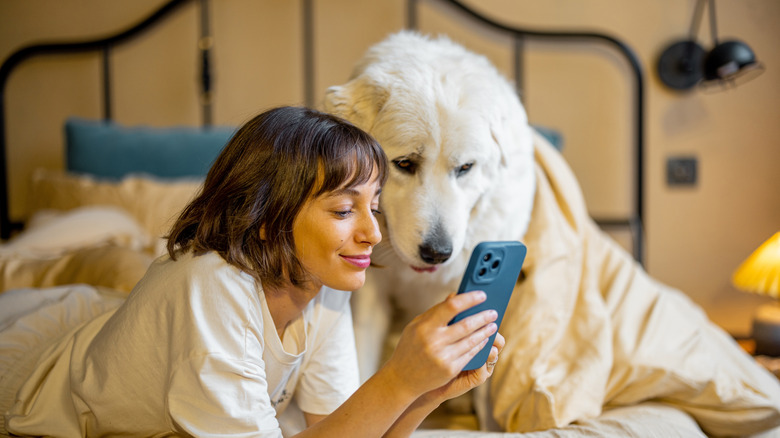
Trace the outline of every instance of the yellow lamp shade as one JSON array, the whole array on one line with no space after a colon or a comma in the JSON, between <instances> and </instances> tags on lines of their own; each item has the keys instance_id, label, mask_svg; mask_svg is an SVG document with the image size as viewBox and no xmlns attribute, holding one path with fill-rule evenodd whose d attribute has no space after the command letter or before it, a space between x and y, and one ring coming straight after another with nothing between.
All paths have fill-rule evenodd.
<instances>
[{"instance_id":1,"label":"yellow lamp shade","mask_svg":"<svg viewBox=\"0 0 780 438\"><path fill-rule=\"evenodd\" d=\"M733 284L738 288L745 291L771 296L780 299L780 231L765 242L748 257L737 269L734 273L732 279Z\"/></svg>"}]
</instances>

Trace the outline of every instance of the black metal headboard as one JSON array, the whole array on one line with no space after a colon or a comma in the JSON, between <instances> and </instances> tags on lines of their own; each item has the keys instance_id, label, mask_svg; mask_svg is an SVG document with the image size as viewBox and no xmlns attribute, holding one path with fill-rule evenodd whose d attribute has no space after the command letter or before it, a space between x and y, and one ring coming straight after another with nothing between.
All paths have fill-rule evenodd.
<instances>
[{"instance_id":1,"label":"black metal headboard","mask_svg":"<svg viewBox=\"0 0 780 438\"><path fill-rule=\"evenodd\" d=\"M7 82L13 70L23 62L37 56L60 54L85 53L93 52L101 54L102 68L102 108L104 120L112 120L112 81L110 56L113 49L126 43L140 36L147 30L171 15L183 5L194 0L170 0L142 21L118 33L94 40L37 44L25 47L13 53L0 67L0 183L2 187L0 194L0 239L7 239L13 231L21 229L23 223L10 219L9 202L9 193L5 101L5 90ZM204 125L211 125L211 92L210 51L213 41L210 34L208 0L197 0L200 3L200 23L201 33L198 45L201 55L201 76L200 87L202 110L202 120Z\"/></svg>"},{"instance_id":2,"label":"black metal headboard","mask_svg":"<svg viewBox=\"0 0 780 438\"><path fill-rule=\"evenodd\" d=\"M200 99L202 106L202 122L204 126L210 125L212 120L211 97L211 77L210 50L213 44L209 26L209 0L171 0L137 24L116 34L96 40L32 45L16 51L0 67L0 185L0 239L7 239L13 231L22 228L21 222L11 220L9 209L9 194L5 115L5 87L10 74L21 63L31 58L42 55L70 53L97 52L102 55L102 76L103 114L105 119L112 119L111 61L110 54L114 48L132 40L169 16L186 3L196 1L200 2L200 25L201 33L198 45L201 55ZM518 91L522 90L524 41L529 40L552 40L591 41L610 45L625 59L631 68L634 84L634 96L632 110L634 117L634 198L633 213L626 219L596 219L599 224L606 227L628 227L632 231L633 255L641 264L644 259L643 219L644 215L644 174L643 170L644 144L644 88L643 71L635 54L625 43L611 36L591 32L545 31L519 28L500 23L482 15L457 0L435 0L450 6L479 23L512 36L514 41L514 63L515 83ZM304 98L308 105L314 105L314 63L313 0L302 0L304 87ZM417 9L420 0L407 0L407 28L417 29Z\"/></svg>"}]
</instances>

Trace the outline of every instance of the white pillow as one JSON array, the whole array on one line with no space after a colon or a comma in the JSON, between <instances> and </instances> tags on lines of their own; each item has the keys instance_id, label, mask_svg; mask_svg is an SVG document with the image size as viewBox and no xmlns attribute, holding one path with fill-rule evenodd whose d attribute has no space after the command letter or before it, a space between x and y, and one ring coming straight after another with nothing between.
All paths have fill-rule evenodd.
<instances>
[{"instance_id":1,"label":"white pillow","mask_svg":"<svg viewBox=\"0 0 780 438\"><path fill-rule=\"evenodd\" d=\"M148 249L153 243L153 238L129 214L116 207L92 206L77 208L66 212L48 211L40 211L30 221L27 228L23 232L9 240L6 244L0 246L0 254L23 254L29 256L54 256L80 248L109 244L121 246L138 251Z\"/></svg>"}]
</instances>

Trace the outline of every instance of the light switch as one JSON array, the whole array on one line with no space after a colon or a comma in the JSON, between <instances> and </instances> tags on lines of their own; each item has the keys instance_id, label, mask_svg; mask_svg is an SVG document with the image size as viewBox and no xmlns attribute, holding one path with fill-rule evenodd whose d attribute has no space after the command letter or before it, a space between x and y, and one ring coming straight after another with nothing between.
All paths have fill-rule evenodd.
<instances>
[{"instance_id":1,"label":"light switch","mask_svg":"<svg viewBox=\"0 0 780 438\"><path fill-rule=\"evenodd\" d=\"M671 157L667 159L667 185L674 186L687 185L685 186L695 185L697 181L697 158L693 157Z\"/></svg>"}]
</instances>

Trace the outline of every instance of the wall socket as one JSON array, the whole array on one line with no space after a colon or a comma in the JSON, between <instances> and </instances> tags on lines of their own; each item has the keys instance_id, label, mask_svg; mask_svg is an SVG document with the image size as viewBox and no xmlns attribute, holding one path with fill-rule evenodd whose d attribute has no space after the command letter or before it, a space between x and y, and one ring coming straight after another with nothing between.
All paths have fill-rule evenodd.
<instances>
[{"instance_id":1,"label":"wall socket","mask_svg":"<svg viewBox=\"0 0 780 438\"><path fill-rule=\"evenodd\" d=\"M667 176L667 184L671 186L692 186L697 184L697 173L698 161L696 157L668 157L666 169Z\"/></svg>"}]
</instances>

